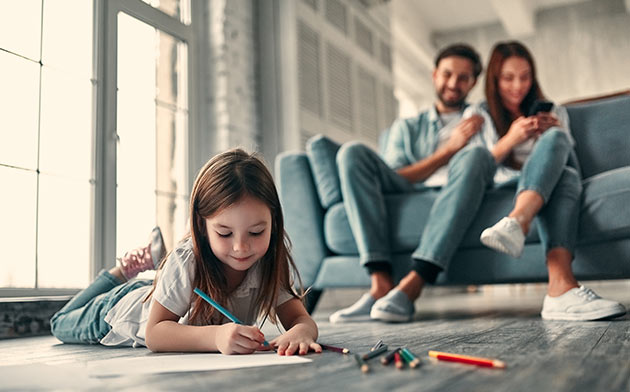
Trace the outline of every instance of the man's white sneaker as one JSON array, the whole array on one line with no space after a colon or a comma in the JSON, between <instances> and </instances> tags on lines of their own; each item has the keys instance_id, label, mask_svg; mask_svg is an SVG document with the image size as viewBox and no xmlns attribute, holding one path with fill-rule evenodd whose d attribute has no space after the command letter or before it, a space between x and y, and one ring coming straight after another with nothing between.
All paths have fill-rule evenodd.
<instances>
[{"instance_id":1,"label":"man's white sneaker","mask_svg":"<svg viewBox=\"0 0 630 392\"><path fill-rule=\"evenodd\" d=\"M376 300L372 297L370 293L365 293L359 300L349 307L337 311L328 318L331 323L342 323L364 321L370 320L370 312L372 307Z\"/></svg>"},{"instance_id":2,"label":"man's white sneaker","mask_svg":"<svg viewBox=\"0 0 630 392\"><path fill-rule=\"evenodd\" d=\"M405 293L395 287L388 294L376 301L370 313L370 317L373 319L388 322L408 322L412 320L415 313L415 309L414 304Z\"/></svg>"},{"instance_id":3,"label":"man's white sneaker","mask_svg":"<svg viewBox=\"0 0 630 392\"><path fill-rule=\"evenodd\" d=\"M557 297L545 296L541 315L544 320L561 320L586 321L617 317L625 314L627 309L621 304L614 301L603 299L591 290L581 285L579 288L574 288Z\"/></svg>"},{"instance_id":4,"label":"man's white sneaker","mask_svg":"<svg viewBox=\"0 0 630 392\"><path fill-rule=\"evenodd\" d=\"M524 247L525 239L521 226L515 218L505 217L491 227L484 230L480 237L480 241L486 246L500 252L505 253L513 257L518 258L521 256Z\"/></svg>"}]
</instances>

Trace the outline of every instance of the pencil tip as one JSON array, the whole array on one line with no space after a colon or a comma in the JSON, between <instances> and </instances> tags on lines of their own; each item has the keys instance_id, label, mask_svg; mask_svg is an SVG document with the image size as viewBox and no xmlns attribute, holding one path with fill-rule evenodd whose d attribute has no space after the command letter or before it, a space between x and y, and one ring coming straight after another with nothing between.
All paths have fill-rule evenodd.
<instances>
[{"instance_id":1,"label":"pencil tip","mask_svg":"<svg viewBox=\"0 0 630 392\"><path fill-rule=\"evenodd\" d=\"M505 362L499 360L495 360L492 362L494 367L501 368L506 368L506 366Z\"/></svg>"}]
</instances>

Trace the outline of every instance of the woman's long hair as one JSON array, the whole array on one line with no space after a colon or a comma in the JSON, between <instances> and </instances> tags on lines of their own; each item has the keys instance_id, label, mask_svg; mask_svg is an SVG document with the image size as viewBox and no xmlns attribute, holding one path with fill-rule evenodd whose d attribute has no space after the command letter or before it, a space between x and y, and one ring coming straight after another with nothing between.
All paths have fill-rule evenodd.
<instances>
[{"instance_id":1,"label":"woman's long hair","mask_svg":"<svg viewBox=\"0 0 630 392\"><path fill-rule=\"evenodd\" d=\"M276 322L275 306L279 291L284 290L299 298L303 296L302 284L297 269L289 252L290 242L284 230L283 215L277 191L272 177L265 165L255 154L249 154L241 149L233 149L217 155L204 165L198 174L193 186L190 201L190 232L195 260L195 274L193 285L199 288L220 304L225 304L229 294L223 264L212 252L207 234L206 219L248 196L258 199L268 207L272 218L269 249L259 261L261 274L261 278L259 295L254 300L260 316L269 317L272 322ZM190 324L209 324L216 310L197 295L193 299L193 309L190 315ZM296 277L301 291L300 296L294 291L292 277ZM164 259L161 268L168 259Z\"/></svg>"},{"instance_id":2,"label":"woman's long hair","mask_svg":"<svg viewBox=\"0 0 630 392\"><path fill-rule=\"evenodd\" d=\"M486 73L485 88L485 94L489 112L492 118L499 138L505 135L508 131L514 119L511 114L503 104L499 91L498 85L502 66L506 59L514 56L522 58L528 62L531 70L532 84L529 91L519 106L520 110L523 114L527 114L529 109L535 100L540 99L545 99L536 76L536 69L533 57L529 51L524 45L517 41L511 41L497 43L492 50L488 64ZM516 166L511 152L504 163L509 166Z\"/></svg>"}]
</instances>

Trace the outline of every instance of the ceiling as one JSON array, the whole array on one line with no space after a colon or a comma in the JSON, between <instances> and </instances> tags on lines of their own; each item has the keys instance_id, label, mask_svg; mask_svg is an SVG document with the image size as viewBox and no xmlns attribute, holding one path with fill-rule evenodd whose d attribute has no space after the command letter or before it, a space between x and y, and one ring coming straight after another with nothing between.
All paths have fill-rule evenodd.
<instances>
[{"instance_id":1,"label":"ceiling","mask_svg":"<svg viewBox=\"0 0 630 392\"><path fill-rule=\"evenodd\" d=\"M398 85L415 86L407 91L412 98L432 87L426 77L433 68L433 63L436 52L432 39L435 34L464 30L470 28L494 24L501 24L508 35L516 39L522 39L534 35L536 30L536 14L542 10L595 0L359 0L372 10L388 15L392 37L392 44L394 63L394 75ZM624 2L626 10L630 14L630 0L619 0Z\"/></svg>"},{"instance_id":2,"label":"ceiling","mask_svg":"<svg viewBox=\"0 0 630 392\"><path fill-rule=\"evenodd\" d=\"M508 32L523 33L532 32L525 29L529 27L533 28L533 16L535 12L543 9L556 7L568 4L582 2L587 0L390 0L394 8L403 9L410 19L416 19L416 23L422 23L432 32L443 32L498 22L502 23Z\"/></svg>"},{"instance_id":3,"label":"ceiling","mask_svg":"<svg viewBox=\"0 0 630 392\"><path fill-rule=\"evenodd\" d=\"M472 27L497 23L501 23L507 33L516 38L522 38L535 34L535 13L541 10L590 0L387 0L391 17L390 21L393 41L401 43L405 50L415 53L415 57L431 69L435 51L431 44L431 34L465 29ZM625 0L628 8L630 9L630 0Z\"/></svg>"}]
</instances>

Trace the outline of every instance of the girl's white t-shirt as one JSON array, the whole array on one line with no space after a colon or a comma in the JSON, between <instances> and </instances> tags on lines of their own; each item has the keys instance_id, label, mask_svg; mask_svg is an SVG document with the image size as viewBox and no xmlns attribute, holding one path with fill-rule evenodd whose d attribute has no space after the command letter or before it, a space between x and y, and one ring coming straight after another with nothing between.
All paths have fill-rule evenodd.
<instances>
[{"instance_id":1,"label":"girl's white t-shirt","mask_svg":"<svg viewBox=\"0 0 630 392\"><path fill-rule=\"evenodd\" d=\"M152 285L141 287L126 294L106 315L105 320L113 328L99 343L109 346L146 346L145 340L146 326L149 315L151 303L156 301L169 310L180 317L179 324L189 324L189 315L192 308L193 299L193 283L195 271L195 260L192 248L192 241L190 237L179 246L171 253L162 270L158 272L156 288L150 300L143 302L153 287ZM259 262L249 269L244 280L229 297L226 304L221 304L226 308L243 323L250 325L254 323L259 313L255 306L254 301L258 296L262 277ZM293 298L292 294L283 290L279 290L276 307ZM211 325L220 325L230 321L217 312L212 321Z\"/></svg>"}]
</instances>

